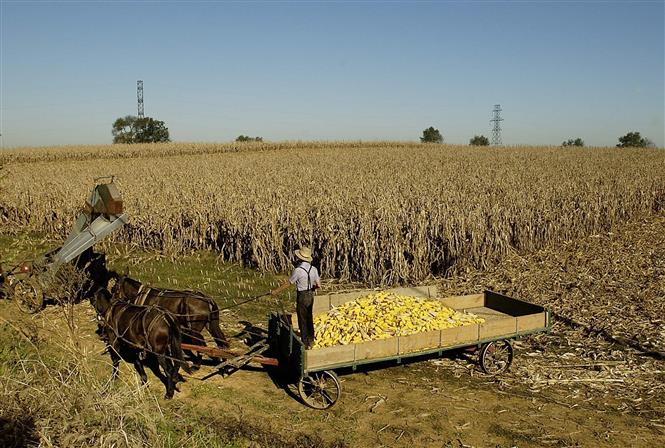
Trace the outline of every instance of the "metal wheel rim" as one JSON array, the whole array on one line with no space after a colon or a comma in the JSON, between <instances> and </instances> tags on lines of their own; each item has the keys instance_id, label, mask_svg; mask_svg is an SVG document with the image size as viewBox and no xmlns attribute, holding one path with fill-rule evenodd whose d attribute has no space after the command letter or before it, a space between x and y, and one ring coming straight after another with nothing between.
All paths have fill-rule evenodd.
<instances>
[{"instance_id":1,"label":"metal wheel rim","mask_svg":"<svg viewBox=\"0 0 665 448\"><path fill-rule=\"evenodd\" d=\"M17 282L13 287L13 294L17 307L22 311L29 314L33 314L41 310L43 303L43 295L40 287L35 281L31 279Z\"/></svg>"},{"instance_id":2,"label":"metal wheel rim","mask_svg":"<svg viewBox=\"0 0 665 448\"><path fill-rule=\"evenodd\" d=\"M301 398L306 405L315 409L327 409L333 406L338 400L341 393L341 385L335 373L330 371L323 371L321 372L316 372L301 378L298 384L298 390Z\"/></svg>"},{"instance_id":3,"label":"metal wheel rim","mask_svg":"<svg viewBox=\"0 0 665 448\"><path fill-rule=\"evenodd\" d=\"M480 356L480 364L483 371L487 374L492 376L507 371L511 364L513 357L513 349L511 343L508 341L493 341L485 345L482 350Z\"/></svg>"}]
</instances>

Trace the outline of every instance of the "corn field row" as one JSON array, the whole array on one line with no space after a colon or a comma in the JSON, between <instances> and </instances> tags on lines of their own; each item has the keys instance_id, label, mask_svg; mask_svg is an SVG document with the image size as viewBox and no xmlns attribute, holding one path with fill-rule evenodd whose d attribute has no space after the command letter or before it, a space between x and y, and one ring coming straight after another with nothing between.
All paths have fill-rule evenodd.
<instances>
[{"instance_id":1,"label":"corn field row","mask_svg":"<svg viewBox=\"0 0 665 448\"><path fill-rule=\"evenodd\" d=\"M3 228L36 231L64 238L97 176L116 175L131 222L112 239L173 255L200 249L216 250L223 259L275 272L284 272L290 268L290 255L301 244L311 245L325 276L377 285L418 282L433 275L492 265L512 250L529 251L605 230L634 216L665 211L665 151L657 149L626 150L605 148L475 148L456 146L378 143L358 144L255 144L257 150L227 151L191 151L195 145L182 144L182 154L178 154L178 144L163 145L167 156L160 155L160 144L131 147L133 159L116 157L121 149L110 147L111 157L105 151L61 148L60 158L50 150L23 150L4 154L5 176L0 185L0 211Z\"/></svg>"}]
</instances>

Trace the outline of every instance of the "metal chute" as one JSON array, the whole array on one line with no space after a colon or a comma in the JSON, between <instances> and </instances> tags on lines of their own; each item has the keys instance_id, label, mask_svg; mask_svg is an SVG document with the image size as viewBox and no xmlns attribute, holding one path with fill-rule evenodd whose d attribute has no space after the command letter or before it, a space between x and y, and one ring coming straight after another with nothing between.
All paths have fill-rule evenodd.
<instances>
[{"instance_id":1,"label":"metal chute","mask_svg":"<svg viewBox=\"0 0 665 448\"><path fill-rule=\"evenodd\" d=\"M98 184L92 190L67 239L61 247L47 253L30 263L24 263L1 275L0 283L8 283L9 288L5 287L23 311L36 312L43 307L44 299L49 297L49 289L57 275L60 267L67 263L75 262L75 267L80 270L92 269L106 271L103 254L94 254L91 247L128 222L128 215L124 213L122 197L111 177L111 182Z\"/></svg>"}]
</instances>

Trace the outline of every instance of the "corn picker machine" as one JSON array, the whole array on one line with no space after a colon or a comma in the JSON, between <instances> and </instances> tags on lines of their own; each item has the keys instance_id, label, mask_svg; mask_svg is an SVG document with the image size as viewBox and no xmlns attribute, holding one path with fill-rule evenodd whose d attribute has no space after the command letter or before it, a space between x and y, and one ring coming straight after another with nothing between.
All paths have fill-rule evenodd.
<instances>
[{"instance_id":1,"label":"corn picker machine","mask_svg":"<svg viewBox=\"0 0 665 448\"><path fill-rule=\"evenodd\" d=\"M114 182L114 178L110 176L110 182L97 184L93 189L66 240L62 246L46 253L31 262L23 262L6 272L0 268L0 284L7 298L14 300L19 308L26 313L34 313L42 309L46 303L55 299L55 289L60 277L67 274L63 272L63 266L70 264L83 274L86 280L79 290L80 299L100 286L106 286L108 279L104 254L94 253L92 246L127 223L127 216L123 211L123 203L121 195ZM94 179L98 181L107 178Z\"/></svg>"}]
</instances>

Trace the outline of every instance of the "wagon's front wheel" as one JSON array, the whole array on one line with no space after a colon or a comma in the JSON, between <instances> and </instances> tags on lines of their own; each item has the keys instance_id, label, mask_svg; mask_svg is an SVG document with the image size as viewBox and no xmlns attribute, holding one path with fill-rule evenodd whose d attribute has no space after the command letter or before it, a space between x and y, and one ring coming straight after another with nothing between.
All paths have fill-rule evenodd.
<instances>
[{"instance_id":1,"label":"wagon's front wheel","mask_svg":"<svg viewBox=\"0 0 665 448\"><path fill-rule=\"evenodd\" d=\"M512 363L513 357L513 347L509 340L502 340L500 341L494 341L484 344L480 351L479 360L481 369L487 374L493 376L507 371Z\"/></svg>"},{"instance_id":2,"label":"wagon's front wheel","mask_svg":"<svg viewBox=\"0 0 665 448\"><path fill-rule=\"evenodd\" d=\"M34 314L42 309L44 300L42 288L36 278L29 278L17 281L12 287L13 291L13 299L16 303L17 307L22 311L29 314Z\"/></svg>"},{"instance_id":3,"label":"wagon's front wheel","mask_svg":"<svg viewBox=\"0 0 665 448\"><path fill-rule=\"evenodd\" d=\"M298 384L298 389L300 397L306 405L315 409L327 409L333 406L338 400L341 394L341 385L337 376L333 371L325 371L312 373L301 378Z\"/></svg>"}]
</instances>

